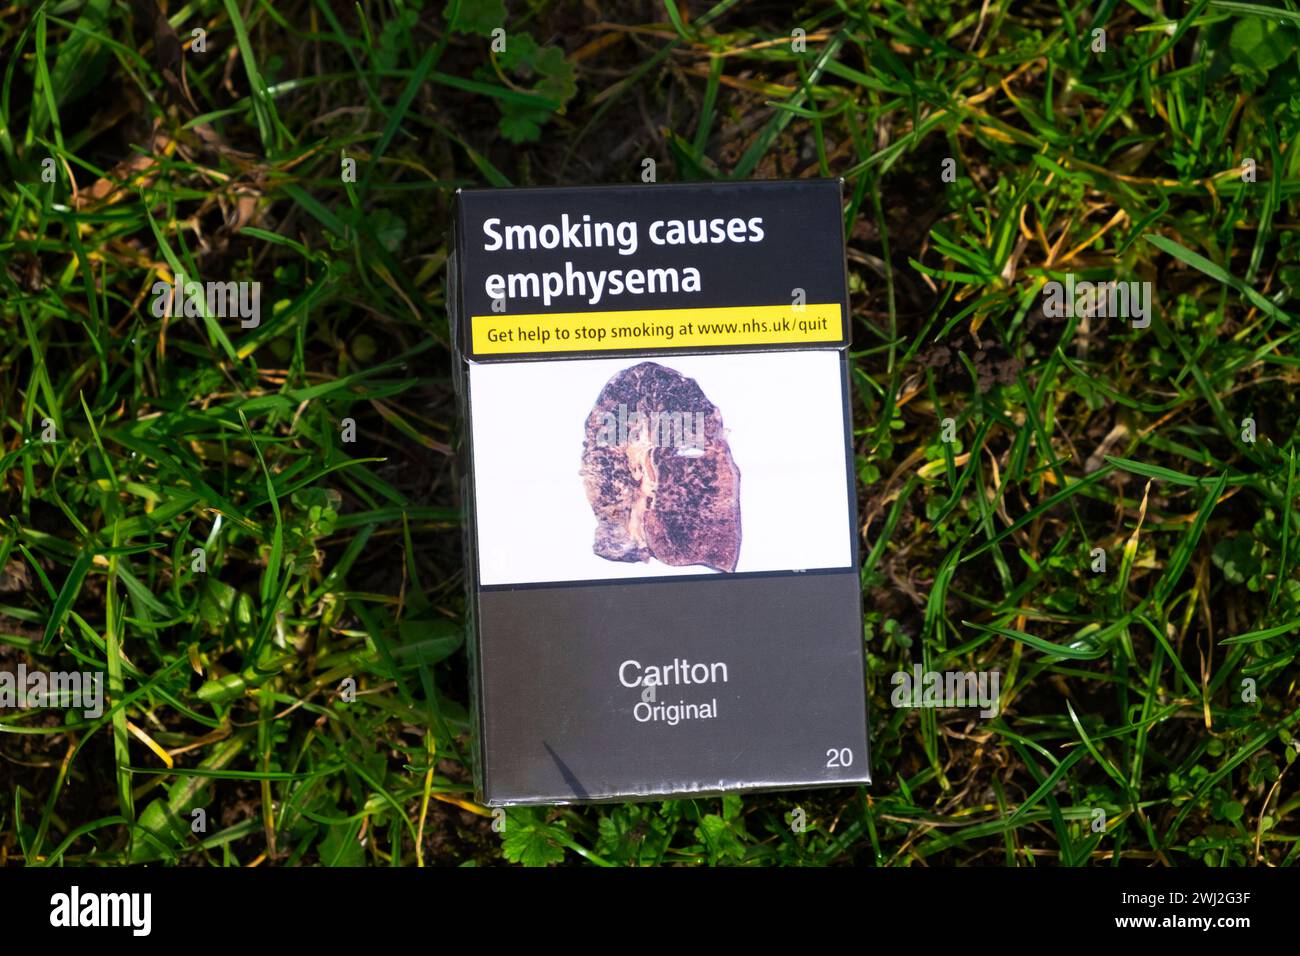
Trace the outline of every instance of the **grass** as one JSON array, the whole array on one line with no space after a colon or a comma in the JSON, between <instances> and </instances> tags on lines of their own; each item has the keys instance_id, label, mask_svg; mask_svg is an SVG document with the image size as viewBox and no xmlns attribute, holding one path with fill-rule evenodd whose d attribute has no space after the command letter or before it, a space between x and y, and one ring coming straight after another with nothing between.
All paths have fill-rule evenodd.
<instances>
[{"instance_id":1,"label":"grass","mask_svg":"<svg viewBox=\"0 0 1300 956\"><path fill-rule=\"evenodd\" d=\"M0 10L0 400L3 404L0 668L102 670L111 702L99 719L56 709L0 711L0 862L12 865L455 865L459 864L1294 865L1300 858L1296 434L1300 275L1300 10L1245 3L1117 3L807 2L791 13L741 0L646 7L537 3L310 2L133 4L69 0ZM873 788L508 813L503 835L470 786L462 572L443 275L449 197L457 186L639 181L647 157L661 180L836 176L846 179L866 645L876 782ZM1000 714L892 707L890 675L913 666L1001 673ZM154 287L180 273L199 281L261 281L262 322L254 329L211 315L154 315ZM1045 284L1066 278L1151 282L1151 325L1045 313Z\"/></svg>"}]
</instances>

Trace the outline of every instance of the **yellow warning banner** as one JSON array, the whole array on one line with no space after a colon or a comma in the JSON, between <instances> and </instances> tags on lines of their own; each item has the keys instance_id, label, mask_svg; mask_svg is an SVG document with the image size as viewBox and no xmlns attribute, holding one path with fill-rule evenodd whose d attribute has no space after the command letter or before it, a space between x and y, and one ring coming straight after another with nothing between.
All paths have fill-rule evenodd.
<instances>
[{"instance_id":1,"label":"yellow warning banner","mask_svg":"<svg viewBox=\"0 0 1300 956\"><path fill-rule=\"evenodd\" d=\"M477 355L725 346L837 343L845 339L840 302L795 306L789 305L512 315L478 315L472 317L472 352Z\"/></svg>"}]
</instances>

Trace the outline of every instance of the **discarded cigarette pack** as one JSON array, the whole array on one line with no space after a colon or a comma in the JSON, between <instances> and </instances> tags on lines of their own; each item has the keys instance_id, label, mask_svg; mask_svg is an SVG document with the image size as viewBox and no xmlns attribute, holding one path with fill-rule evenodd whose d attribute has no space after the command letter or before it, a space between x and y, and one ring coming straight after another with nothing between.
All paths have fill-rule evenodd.
<instances>
[{"instance_id":1,"label":"discarded cigarette pack","mask_svg":"<svg viewBox=\"0 0 1300 956\"><path fill-rule=\"evenodd\" d=\"M487 805L552 804L870 783L847 348L850 336L840 180L802 181L459 191L448 271L448 299L459 407L476 784Z\"/></svg>"}]
</instances>

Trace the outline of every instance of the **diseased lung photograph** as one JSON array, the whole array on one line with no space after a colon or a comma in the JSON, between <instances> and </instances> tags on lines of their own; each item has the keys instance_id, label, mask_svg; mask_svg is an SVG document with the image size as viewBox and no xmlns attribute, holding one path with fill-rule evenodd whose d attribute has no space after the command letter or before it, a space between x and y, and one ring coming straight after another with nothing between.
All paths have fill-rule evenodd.
<instances>
[{"instance_id":1,"label":"diseased lung photograph","mask_svg":"<svg viewBox=\"0 0 1300 956\"><path fill-rule=\"evenodd\" d=\"M701 565L722 572L735 572L741 546L740 473L728 445L721 411L710 402L696 381L660 363L645 361L620 371L607 382L587 418L581 473L587 496L598 521L593 552L611 561L648 562L653 559L672 566Z\"/></svg>"},{"instance_id":2,"label":"diseased lung photograph","mask_svg":"<svg viewBox=\"0 0 1300 956\"><path fill-rule=\"evenodd\" d=\"M484 586L531 583L845 568L852 562L848 498L844 491L848 454L844 437L843 366L834 350L672 355L641 361L625 357L543 362L474 363L470 367L471 418L480 576Z\"/></svg>"}]
</instances>

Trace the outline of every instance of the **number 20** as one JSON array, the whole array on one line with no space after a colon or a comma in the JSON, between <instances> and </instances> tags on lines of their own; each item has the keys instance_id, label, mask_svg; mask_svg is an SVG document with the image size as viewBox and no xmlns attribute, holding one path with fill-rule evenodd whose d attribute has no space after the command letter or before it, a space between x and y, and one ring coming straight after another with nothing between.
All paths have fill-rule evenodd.
<instances>
[{"instance_id":1,"label":"number 20","mask_svg":"<svg viewBox=\"0 0 1300 956\"><path fill-rule=\"evenodd\" d=\"M828 758L826 765L829 768L846 768L851 766L853 762L853 751L849 748L832 748L825 751Z\"/></svg>"}]
</instances>

